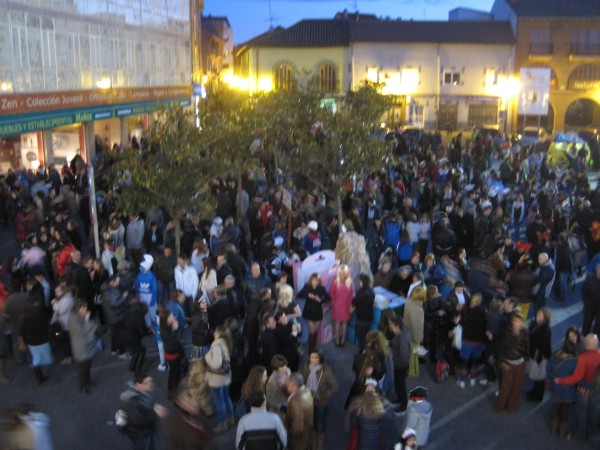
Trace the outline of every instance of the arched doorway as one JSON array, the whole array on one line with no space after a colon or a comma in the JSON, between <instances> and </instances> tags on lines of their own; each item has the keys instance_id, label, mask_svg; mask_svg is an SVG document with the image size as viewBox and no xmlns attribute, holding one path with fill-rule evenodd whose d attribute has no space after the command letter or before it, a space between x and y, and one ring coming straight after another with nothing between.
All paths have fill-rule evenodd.
<instances>
[{"instance_id":1,"label":"arched doorway","mask_svg":"<svg viewBox=\"0 0 600 450\"><path fill-rule=\"evenodd\" d=\"M567 108L565 116L565 125L567 129L594 128L600 127L600 105L594 101L586 98L582 98L574 101Z\"/></svg>"},{"instance_id":2,"label":"arched doorway","mask_svg":"<svg viewBox=\"0 0 600 450\"><path fill-rule=\"evenodd\" d=\"M521 131L526 127L540 127L545 129L548 133L552 134L554 126L554 108L550 102L548 108L548 113L546 116L528 115L526 116L519 114L517 118L516 128Z\"/></svg>"}]
</instances>

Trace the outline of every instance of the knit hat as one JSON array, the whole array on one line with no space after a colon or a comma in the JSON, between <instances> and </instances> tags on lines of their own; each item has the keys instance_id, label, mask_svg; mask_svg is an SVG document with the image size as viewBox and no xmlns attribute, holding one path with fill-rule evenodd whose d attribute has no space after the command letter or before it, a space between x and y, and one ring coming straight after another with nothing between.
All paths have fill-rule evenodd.
<instances>
[{"instance_id":1,"label":"knit hat","mask_svg":"<svg viewBox=\"0 0 600 450\"><path fill-rule=\"evenodd\" d=\"M317 231L318 229L318 225L316 221L314 220L313 220L308 223L308 229L312 231Z\"/></svg>"},{"instance_id":2,"label":"knit hat","mask_svg":"<svg viewBox=\"0 0 600 450\"><path fill-rule=\"evenodd\" d=\"M426 387L422 386L417 386L411 390L409 394L409 398L426 398L428 394L428 390Z\"/></svg>"}]
</instances>

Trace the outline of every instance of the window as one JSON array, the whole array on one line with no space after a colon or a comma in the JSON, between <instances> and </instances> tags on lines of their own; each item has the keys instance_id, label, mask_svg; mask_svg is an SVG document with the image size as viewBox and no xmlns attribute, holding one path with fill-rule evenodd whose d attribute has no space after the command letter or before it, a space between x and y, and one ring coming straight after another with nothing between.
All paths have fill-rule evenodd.
<instances>
[{"instance_id":1,"label":"window","mask_svg":"<svg viewBox=\"0 0 600 450\"><path fill-rule=\"evenodd\" d=\"M547 55L552 53L553 49L551 31L548 29L533 29L531 33L530 53L540 55Z\"/></svg>"},{"instance_id":2,"label":"window","mask_svg":"<svg viewBox=\"0 0 600 450\"><path fill-rule=\"evenodd\" d=\"M320 67L320 88L322 92L337 92L337 70L335 66L331 64L326 64Z\"/></svg>"},{"instance_id":3,"label":"window","mask_svg":"<svg viewBox=\"0 0 600 450\"><path fill-rule=\"evenodd\" d=\"M572 34L571 53L578 55L596 55L600 54L600 29L581 29L577 30L573 30Z\"/></svg>"},{"instance_id":4,"label":"window","mask_svg":"<svg viewBox=\"0 0 600 450\"><path fill-rule=\"evenodd\" d=\"M494 86L498 84L498 78L500 74L500 70L496 68L486 68L485 71L485 87Z\"/></svg>"},{"instance_id":5,"label":"window","mask_svg":"<svg viewBox=\"0 0 600 450\"><path fill-rule=\"evenodd\" d=\"M461 74L460 72L450 71L444 71L443 76L443 84L446 85L453 85L455 86L461 84Z\"/></svg>"},{"instance_id":6,"label":"window","mask_svg":"<svg viewBox=\"0 0 600 450\"><path fill-rule=\"evenodd\" d=\"M292 78L292 68L289 64L285 63L281 63L275 67L274 86L275 90L289 90L292 86L293 81Z\"/></svg>"}]
</instances>

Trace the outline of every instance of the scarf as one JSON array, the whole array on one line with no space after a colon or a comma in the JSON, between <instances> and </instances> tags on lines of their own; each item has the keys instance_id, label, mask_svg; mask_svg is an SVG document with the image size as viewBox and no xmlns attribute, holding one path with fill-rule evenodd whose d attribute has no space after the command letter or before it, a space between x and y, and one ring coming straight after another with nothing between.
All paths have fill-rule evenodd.
<instances>
[{"instance_id":1,"label":"scarf","mask_svg":"<svg viewBox=\"0 0 600 450\"><path fill-rule=\"evenodd\" d=\"M315 394L318 388L319 380L318 376L317 378L317 373L322 369L322 365L320 364L316 364L318 365L309 365L309 368L310 372L307 380L306 385L313 394Z\"/></svg>"}]
</instances>

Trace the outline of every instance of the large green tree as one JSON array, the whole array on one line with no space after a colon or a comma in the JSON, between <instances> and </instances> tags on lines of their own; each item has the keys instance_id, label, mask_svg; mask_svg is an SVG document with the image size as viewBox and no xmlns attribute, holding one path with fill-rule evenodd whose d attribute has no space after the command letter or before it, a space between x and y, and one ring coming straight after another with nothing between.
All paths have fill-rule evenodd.
<instances>
[{"instance_id":1,"label":"large green tree","mask_svg":"<svg viewBox=\"0 0 600 450\"><path fill-rule=\"evenodd\" d=\"M314 107L312 116L314 120L311 131L311 136L303 141L300 149L299 158L290 161L290 168L303 175L337 202L340 227L342 223L341 208L341 200L354 176L361 178L368 173L381 167L384 163L388 148L386 144L377 137L382 116L391 106L393 99L380 93L380 86L372 83L364 83L357 91L348 93L340 102L336 112L332 108ZM310 92L306 95L313 102L314 95Z\"/></svg>"},{"instance_id":2,"label":"large green tree","mask_svg":"<svg viewBox=\"0 0 600 450\"><path fill-rule=\"evenodd\" d=\"M148 130L148 150L142 154L138 149L125 149L118 157L113 172L120 181L122 192L117 201L117 210L125 214L130 214L148 210L153 207L162 206L173 218L175 225L176 250L180 251L180 221L188 208L192 206L201 214L209 214L213 208L212 199L208 188L210 177L219 175L222 169L219 159L203 144L200 132L196 126L193 112L176 107L161 109Z\"/></svg>"}]
</instances>

